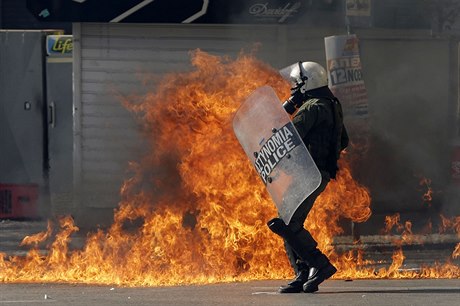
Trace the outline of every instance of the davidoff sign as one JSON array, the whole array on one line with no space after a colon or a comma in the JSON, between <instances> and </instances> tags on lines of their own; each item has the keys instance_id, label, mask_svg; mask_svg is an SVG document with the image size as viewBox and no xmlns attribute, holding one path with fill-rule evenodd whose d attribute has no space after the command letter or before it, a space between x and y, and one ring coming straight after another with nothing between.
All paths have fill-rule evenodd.
<instances>
[{"instance_id":1,"label":"davidoff sign","mask_svg":"<svg viewBox=\"0 0 460 306\"><path fill-rule=\"evenodd\" d=\"M285 22L289 17L291 17L298 12L301 6L301 2L292 2L294 3L289 2L283 6L279 7L275 7L270 5L270 3L267 2L263 3L256 3L249 7L249 14L254 16L258 18L269 19L277 19L278 22L281 23Z\"/></svg>"}]
</instances>

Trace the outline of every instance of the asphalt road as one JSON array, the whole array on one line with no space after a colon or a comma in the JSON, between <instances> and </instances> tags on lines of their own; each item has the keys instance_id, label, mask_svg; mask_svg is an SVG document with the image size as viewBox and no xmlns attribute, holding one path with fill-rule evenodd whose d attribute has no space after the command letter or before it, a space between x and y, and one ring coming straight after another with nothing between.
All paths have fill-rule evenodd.
<instances>
[{"instance_id":1,"label":"asphalt road","mask_svg":"<svg viewBox=\"0 0 460 306\"><path fill-rule=\"evenodd\" d=\"M142 288L123 288L107 286L99 286L64 284L0 284L0 306L7 305L44 305L49 304L53 306L64 305L95 305L104 306L127 305L220 305L262 305L266 306L315 305L429 305L460 305L460 279L450 280L441 279L437 280L362 280L350 281L330 280L321 285L319 292L312 294L277 294L277 287L286 282L277 280L195 286L185 286Z\"/></svg>"},{"instance_id":2,"label":"asphalt road","mask_svg":"<svg viewBox=\"0 0 460 306\"><path fill-rule=\"evenodd\" d=\"M150 288L122 288L118 287L75 284L8 284L0 283L0 306L7 305L38 305L49 304L53 306L92 305L105 306L128 305L180 305L217 305L221 306L230 305L262 305L266 306L315 305L390 305L394 306L417 305L428 305L432 306L449 305L460 305L460 279L426 279L424 280L356 280L352 281L334 280L329 280L320 286L320 291L313 294L278 294L277 290L280 285L285 284L285 280L256 281L244 283L235 283L193 286L154 287ZM0 251L10 254L21 255L26 254L26 249L18 246L24 236L36 233L46 228L46 222L28 222L0 221ZM432 248L421 251L417 249L407 253L407 265L417 267L419 262L426 262L434 258L446 258L439 255L440 249L444 249L443 244L432 244ZM383 254L380 248L368 253L375 259ZM449 247L445 250L450 254L453 248ZM391 257L391 252L386 255Z\"/></svg>"}]
</instances>

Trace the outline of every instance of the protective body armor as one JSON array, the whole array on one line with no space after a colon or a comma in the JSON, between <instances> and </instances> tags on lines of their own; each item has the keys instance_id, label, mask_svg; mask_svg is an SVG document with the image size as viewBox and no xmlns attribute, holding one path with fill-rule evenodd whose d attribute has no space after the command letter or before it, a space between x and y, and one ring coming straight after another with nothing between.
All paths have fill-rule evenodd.
<instances>
[{"instance_id":1,"label":"protective body armor","mask_svg":"<svg viewBox=\"0 0 460 306\"><path fill-rule=\"evenodd\" d=\"M345 128L343 124L343 115L341 106L339 101L331 95L312 97L307 100L299 109L293 119L293 122L303 141L307 147L313 159L320 170L329 172L331 178L335 178L338 169L337 164L341 151L348 146L348 136Z\"/></svg>"}]
</instances>

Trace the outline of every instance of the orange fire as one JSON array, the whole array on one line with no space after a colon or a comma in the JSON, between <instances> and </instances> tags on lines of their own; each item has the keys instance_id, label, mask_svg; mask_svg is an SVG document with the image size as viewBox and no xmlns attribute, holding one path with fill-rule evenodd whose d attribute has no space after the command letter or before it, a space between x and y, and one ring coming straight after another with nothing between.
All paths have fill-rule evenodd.
<instances>
[{"instance_id":1,"label":"orange fire","mask_svg":"<svg viewBox=\"0 0 460 306\"><path fill-rule=\"evenodd\" d=\"M426 178L423 178L419 183L420 186L422 186L426 187L426 191L423 195L422 198L426 206L431 206L432 197L433 195L433 191L431 187L431 180Z\"/></svg>"},{"instance_id":2,"label":"orange fire","mask_svg":"<svg viewBox=\"0 0 460 306\"><path fill-rule=\"evenodd\" d=\"M282 101L289 95L289 86L275 70L250 55L241 55L235 60L214 56L198 50L192 54L193 71L186 73L175 73L165 76L154 92L136 100L124 101L125 105L138 115L152 150L144 159L129 165L134 174L121 188L121 201L115 213L113 226L106 230L101 230L89 235L82 249L70 249L69 242L77 229L70 217L61 219L56 234L50 223L46 232L24 238L23 244L31 245L31 249L25 257L0 254L0 282L69 282L103 284L117 284L125 286L151 286L223 282L289 278L292 274L280 239L267 228L266 222L278 214L259 178L233 135L231 124L233 115L243 100L258 87L268 85L274 88ZM460 277L460 269L452 264L425 268L419 273L399 271L404 259L402 249L398 247L388 268L372 268L373 261L365 260L359 246L340 254L333 246L334 237L344 232L338 221L345 218L355 222L365 222L371 216L369 191L354 180L345 157L337 179L331 182L318 199L305 224L339 270L335 278L434 277ZM48 243L47 252L41 252L37 246ZM400 227L410 236L410 225ZM454 256L459 256L459 245ZM391 226L399 224L398 218Z\"/></svg>"}]
</instances>

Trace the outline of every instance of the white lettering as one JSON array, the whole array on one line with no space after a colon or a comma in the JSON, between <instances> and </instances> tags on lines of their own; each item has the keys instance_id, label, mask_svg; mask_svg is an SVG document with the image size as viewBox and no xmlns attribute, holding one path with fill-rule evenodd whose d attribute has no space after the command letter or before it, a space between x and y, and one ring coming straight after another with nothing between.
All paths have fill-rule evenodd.
<instances>
[{"instance_id":1,"label":"white lettering","mask_svg":"<svg viewBox=\"0 0 460 306\"><path fill-rule=\"evenodd\" d=\"M284 157L286 155L287 151L286 147L285 146L281 146L277 149L276 153L279 158L280 159Z\"/></svg>"},{"instance_id":2,"label":"white lettering","mask_svg":"<svg viewBox=\"0 0 460 306\"><path fill-rule=\"evenodd\" d=\"M264 182L266 184L271 173L281 160L283 158L298 145L301 143L301 139L294 134L294 127L291 122L278 130L265 142L259 152L255 155L256 157L254 163L256 169Z\"/></svg>"},{"instance_id":3,"label":"white lettering","mask_svg":"<svg viewBox=\"0 0 460 306\"><path fill-rule=\"evenodd\" d=\"M288 139L286 138L290 138L294 135L293 134L286 125L285 127L284 125L283 130L285 134L284 140Z\"/></svg>"},{"instance_id":4,"label":"white lettering","mask_svg":"<svg viewBox=\"0 0 460 306\"><path fill-rule=\"evenodd\" d=\"M269 165L267 164L265 164L264 167L264 171L266 174L267 177L270 172L271 174L271 169Z\"/></svg>"},{"instance_id":5,"label":"white lettering","mask_svg":"<svg viewBox=\"0 0 460 306\"><path fill-rule=\"evenodd\" d=\"M293 4L289 2L283 7L273 8L269 8L267 3L257 3L253 5L249 8L249 14L253 15L257 17L264 17L279 18L278 22L280 23L284 22L287 18L291 17L295 13L297 13L301 5L300 1Z\"/></svg>"},{"instance_id":6,"label":"white lettering","mask_svg":"<svg viewBox=\"0 0 460 306\"><path fill-rule=\"evenodd\" d=\"M271 153L273 153L275 151L276 147L276 146L273 140L271 139L269 139L267 143L268 148L269 148Z\"/></svg>"},{"instance_id":7,"label":"white lettering","mask_svg":"<svg viewBox=\"0 0 460 306\"><path fill-rule=\"evenodd\" d=\"M295 147L294 143L293 143L291 138L289 138L284 144L284 145L286 148L287 152L289 152L295 148Z\"/></svg>"},{"instance_id":8,"label":"white lettering","mask_svg":"<svg viewBox=\"0 0 460 306\"><path fill-rule=\"evenodd\" d=\"M276 133L272 138L276 145L276 146L280 146L285 139L285 138L282 132L280 131Z\"/></svg>"},{"instance_id":9,"label":"white lettering","mask_svg":"<svg viewBox=\"0 0 460 306\"><path fill-rule=\"evenodd\" d=\"M361 68L360 57L345 57L347 58L342 58L332 59L328 61L328 66L329 70L331 70L339 68Z\"/></svg>"}]
</instances>

